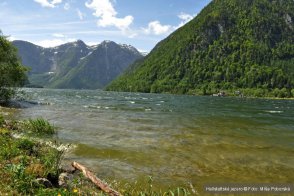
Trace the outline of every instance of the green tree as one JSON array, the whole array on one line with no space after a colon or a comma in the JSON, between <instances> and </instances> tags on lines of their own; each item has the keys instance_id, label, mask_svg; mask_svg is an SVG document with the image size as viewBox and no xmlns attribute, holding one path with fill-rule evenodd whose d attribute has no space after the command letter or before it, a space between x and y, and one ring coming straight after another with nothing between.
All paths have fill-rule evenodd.
<instances>
[{"instance_id":1,"label":"green tree","mask_svg":"<svg viewBox=\"0 0 294 196\"><path fill-rule=\"evenodd\" d=\"M0 102L6 102L14 96L15 92L15 87L18 87L23 85L27 79L25 72L26 72L26 67L22 66L18 58L16 48L12 46L12 45L7 39L0 31Z\"/></svg>"}]
</instances>

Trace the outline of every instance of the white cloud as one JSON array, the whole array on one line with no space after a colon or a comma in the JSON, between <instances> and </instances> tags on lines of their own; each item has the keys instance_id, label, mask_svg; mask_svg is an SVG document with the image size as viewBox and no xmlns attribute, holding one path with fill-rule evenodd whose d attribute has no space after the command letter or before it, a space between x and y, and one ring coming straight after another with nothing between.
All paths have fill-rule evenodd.
<instances>
[{"instance_id":1,"label":"white cloud","mask_svg":"<svg viewBox=\"0 0 294 196\"><path fill-rule=\"evenodd\" d=\"M147 34L151 34L160 35L170 33L168 32L172 31L173 27L170 25L163 25L158 21L153 21L149 23L147 28L143 28L144 33Z\"/></svg>"},{"instance_id":2,"label":"white cloud","mask_svg":"<svg viewBox=\"0 0 294 196\"><path fill-rule=\"evenodd\" d=\"M66 39L51 39L43 40L35 42L35 44L39 45L40 46L45 47L45 48L58 46L66 43L76 41L76 39L68 38Z\"/></svg>"},{"instance_id":3,"label":"white cloud","mask_svg":"<svg viewBox=\"0 0 294 196\"><path fill-rule=\"evenodd\" d=\"M159 22L161 21L157 21L159 20L149 22L148 27L146 28L142 28L144 33L148 35L152 34L155 35L163 35L168 34L177 29L183 26L190 21L195 17L195 15L191 15L184 13L180 13L178 16L178 17L181 21L180 22L177 26L168 25L164 25Z\"/></svg>"},{"instance_id":4,"label":"white cloud","mask_svg":"<svg viewBox=\"0 0 294 196\"><path fill-rule=\"evenodd\" d=\"M70 42L76 41L76 39L72 38L69 37L63 34L59 33L56 33L52 34L53 39L48 39L36 41L34 42L35 44L46 48L51 47L59 46L60 45Z\"/></svg>"},{"instance_id":5,"label":"white cloud","mask_svg":"<svg viewBox=\"0 0 294 196\"><path fill-rule=\"evenodd\" d=\"M136 49L141 53L145 55L147 55L150 51L142 49L138 49L140 48Z\"/></svg>"},{"instance_id":6,"label":"white cloud","mask_svg":"<svg viewBox=\"0 0 294 196\"><path fill-rule=\"evenodd\" d=\"M53 47L64 44L65 42L64 40L58 39L52 39L50 40L45 40L39 41L37 45L39 45L45 47Z\"/></svg>"},{"instance_id":7,"label":"white cloud","mask_svg":"<svg viewBox=\"0 0 294 196\"><path fill-rule=\"evenodd\" d=\"M53 37L61 38L65 37L65 35L57 33L52 34Z\"/></svg>"},{"instance_id":8,"label":"white cloud","mask_svg":"<svg viewBox=\"0 0 294 196\"><path fill-rule=\"evenodd\" d=\"M10 41L19 40L17 38L12 36L8 36L7 39Z\"/></svg>"},{"instance_id":9,"label":"white cloud","mask_svg":"<svg viewBox=\"0 0 294 196\"><path fill-rule=\"evenodd\" d=\"M192 20L194 16L184 13L180 13L178 16L181 20L188 21Z\"/></svg>"},{"instance_id":10,"label":"white cloud","mask_svg":"<svg viewBox=\"0 0 294 196\"><path fill-rule=\"evenodd\" d=\"M62 3L62 0L51 0L53 1L45 0L33 0L37 3L38 3L43 7L48 7L53 8L58 4Z\"/></svg>"},{"instance_id":11,"label":"white cloud","mask_svg":"<svg viewBox=\"0 0 294 196\"><path fill-rule=\"evenodd\" d=\"M132 23L133 23L134 17L130 15L123 17L125 18L120 18L116 17L118 13L116 11L113 6L112 2L109 0L91 0L91 2L87 2L85 3L86 7L95 11L93 14L95 16L99 19L97 23L98 26L103 27L114 26L119 29L123 31L127 30Z\"/></svg>"},{"instance_id":12,"label":"white cloud","mask_svg":"<svg viewBox=\"0 0 294 196\"><path fill-rule=\"evenodd\" d=\"M62 3L62 0L52 0L52 2L51 2L53 5Z\"/></svg>"},{"instance_id":13,"label":"white cloud","mask_svg":"<svg viewBox=\"0 0 294 196\"><path fill-rule=\"evenodd\" d=\"M99 42L90 41L85 43L89 46L95 46L99 44L101 42Z\"/></svg>"},{"instance_id":14,"label":"white cloud","mask_svg":"<svg viewBox=\"0 0 294 196\"><path fill-rule=\"evenodd\" d=\"M78 15L81 21L82 20L84 19L84 14L78 9L76 10Z\"/></svg>"},{"instance_id":15,"label":"white cloud","mask_svg":"<svg viewBox=\"0 0 294 196\"><path fill-rule=\"evenodd\" d=\"M71 9L70 8L70 4L69 3L65 3L64 5L64 9L67 10Z\"/></svg>"},{"instance_id":16,"label":"white cloud","mask_svg":"<svg viewBox=\"0 0 294 196\"><path fill-rule=\"evenodd\" d=\"M123 32L126 36L127 35L128 38L134 38L138 35L135 31L131 30L128 30Z\"/></svg>"},{"instance_id":17,"label":"white cloud","mask_svg":"<svg viewBox=\"0 0 294 196\"><path fill-rule=\"evenodd\" d=\"M180 23L176 28L182 27L183 26L194 18L195 16L184 13L180 13L178 16L178 18L182 20Z\"/></svg>"}]
</instances>

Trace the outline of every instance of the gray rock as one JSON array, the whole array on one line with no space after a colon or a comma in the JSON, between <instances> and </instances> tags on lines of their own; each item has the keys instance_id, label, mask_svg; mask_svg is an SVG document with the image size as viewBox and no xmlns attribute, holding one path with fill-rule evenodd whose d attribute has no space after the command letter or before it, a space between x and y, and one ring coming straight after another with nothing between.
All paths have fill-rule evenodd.
<instances>
[{"instance_id":1,"label":"gray rock","mask_svg":"<svg viewBox=\"0 0 294 196\"><path fill-rule=\"evenodd\" d=\"M73 173L77 170L76 169L70 165L66 164L68 165L64 165L61 167L61 171L72 174Z\"/></svg>"},{"instance_id":2,"label":"gray rock","mask_svg":"<svg viewBox=\"0 0 294 196\"><path fill-rule=\"evenodd\" d=\"M53 185L52 184L48 179L44 178L38 178L35 180L37 184L45 186L47 188L53 188Z\"/></svg>"},{"instance_id":3,"label":"gray rock","mask_svg":"<svg viewBox=\"0 0 294 196\"><path fill-rule=\"evenodd\" d=\"M59 175L58 184L60 187L67 187L68 183L69 185L73 179L73 174L66 173L62 173Z\"/></svg>"}]
</instances>

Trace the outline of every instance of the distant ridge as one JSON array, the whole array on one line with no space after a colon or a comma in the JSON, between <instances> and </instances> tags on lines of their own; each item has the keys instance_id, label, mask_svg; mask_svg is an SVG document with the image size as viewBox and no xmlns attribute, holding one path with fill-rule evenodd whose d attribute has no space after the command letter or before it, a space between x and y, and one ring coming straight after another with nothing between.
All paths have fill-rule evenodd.
<instances>
[{"instance_id":1,"label":"distant ridge","mask_svg":"<svg viewBox=\"0 0 294 196\"><path fill-rule=\"evenodd\" d=\"M56 47L44 48L25 41L17 40L12 42L18 49L19 55L24 65L30 67L29 80L32 86L42 86L52 88L62 88L85 89L95 89L102 88L110 82L126 69L128 65L143 57L141 53L137 49L132 46L124 44L118 44L112 41L106 41L94 46L88 46L81 40L64 44Z\"/></svg>"},{"instance_id":2,"label":"distant ridge","mask_svg":"<svg viewBox=\"0 0 294 196\"><path fill-rule=\"evenodd\" d=\"M204 8L198 16L184 26L156 45L146 58L131 65L126 72L108 86L106 90L163 93L196 94L211 94L223 91L230 93L240 90L246 94L257 96L270 96L287 97L294 96L294 0L213 0L208 6Z\"/></svg>"}]
</instances>

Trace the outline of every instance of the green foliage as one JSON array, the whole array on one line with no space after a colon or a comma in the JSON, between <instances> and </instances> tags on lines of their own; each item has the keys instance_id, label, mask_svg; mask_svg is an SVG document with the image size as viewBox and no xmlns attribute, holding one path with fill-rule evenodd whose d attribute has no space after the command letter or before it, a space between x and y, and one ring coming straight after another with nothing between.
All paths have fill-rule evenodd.
<instances>
[{"instance_id":1,"label":"green foliage","mask_svg":"<svg viewBox=\"0 0 294 196\"><path fill-rule=\"evenodd\" d=\"M29 153L33 151L33 147L35 146L35 143L32 141L28 139L21 139L23 140L18 140L16 143L17 148L21 149L28 152Z\"/></svg>"},{"instance_id":2,"label":"green foliage","mask_svg":"<svg viewBox=\"0 0 294 196\"><path fill-rule=\"evenodd\" d=\"M24 124L26 131L28 131L34 134L41 135L50 135L55 134L55 130L54 126L53 126L46 120L42 118L38 118L36 119L30 119L24 123Z\"/></svg>"},{"instance_id":3,"label":"green foliage","mask_svg":"<svg viewBox=\"0 0 294 196\"><path fill-rule=\"evenodd\" d=\"M0 86L0 102L5 102L12 98L14 94L14 90L13 87L15 87L22 86L26 80L26 76L25 73L26 69L22 66L17 56L17 52L16 50L12 45L0 32Z\"/></svg>"},{"instance_id":4,"label":"green foliage","mask_svg":"<svg viewBox=\"0 0 294 196\"><path fill-rule=\"evenodd\" d=\"M193 20L159 43L144 60L136 63L129 67L125 73L107 87L107 90L122 91L133 91L163 93L186 93L209 94L225 90L230 91L248 89L253 89L251 95L256 96L269 96L288 97L294 94L290 92L294 87L294 2L290 0L281 1L253 0L248 1L238 0L214 0Z\"/></svg>"},{"instance_id":5,"label":"green foliage","mask_svg":"<svg viewBox=\"0 0 294 196\"><path fill-rule=\"evenodd\" d=\"M10 131L9 130L4 128L0 128L0 136L6 136L10 135Z\"/></svg>"},{"instance_id":6,"label":"green foliage","mask_svg":"<svg viewBox=\"0 0 294 196\"><path fill-rule=\"evenodd\" d=\"M35 178L40 177L46 178L49 174L53 174L57 175L58 169L55 165L60 162L60 156L56 156L61 153L63 153L44 145L41 145L28 139L17 139L10 137L1 137L0 142L0 168L0 175L1 179L3 179L1 183L5 184L7 188L11 188L11 190L17 191L18 194L25 195L34 195L35 189L38 189L39 185L35 183ZM41 154L42 152L46 152L46 154ZM8 193L8 190L4 191ZM50 161L47 160L50 158Z\"/></svg>"},{"instance_id":7,"label":"green foliage","mask_svg":"<svg viewBox=\"0 0 294 196\"><path fill-rule=\"evenodd\" d=\"M59 172L60 163L63 152L51 147L45 143L45 144L40 143L27 138L23 135L22 138L15 138L9 133L19 131L21 130L14 130L6 128L0 128L0 177L1 181L0 186L0 195L37 195L40 189L44 189L43 185L37 183L36 180L38 178L47 178L50 176L57 179ZM27 131L22 133L27 135Z\"/></svg>"},{"instance_id":8,"label":"green foliage","mask_svg":"<svg viewBox=\"0 0 294 196\"><path fill-rule=\"evenodd\" d=\"M3 126L5 122L4 118L0 113L0 127L2 127Z\"/></svg>"}]
</instances>

